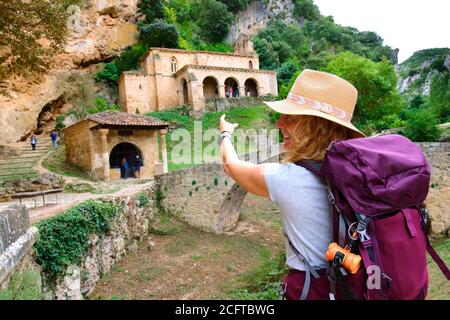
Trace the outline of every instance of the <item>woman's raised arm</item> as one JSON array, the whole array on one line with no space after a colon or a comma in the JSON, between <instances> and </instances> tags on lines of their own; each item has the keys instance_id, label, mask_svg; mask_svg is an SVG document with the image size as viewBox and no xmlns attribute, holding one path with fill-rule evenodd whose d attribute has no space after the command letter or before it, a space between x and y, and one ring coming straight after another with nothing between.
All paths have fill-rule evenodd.
<instances>
[{"instance_id":1,"label":"woman's raised arm","mask_svg":"<svg viewBox=\"0 0 450 320\"><path fill-rule=\"evenodd\" d=\"M260 196L269 197L269 193L267 187L264 177L264 164L255 164L237 159L238 157L230 139L226 137L221 141L221 153L223 165L225 172L243 188L250 193ZM220 119L220 129L221 133L225 132L230 132L230 136L238 125L238 123L232 124L225 120L225 115L222 115Z\"/></svg>"}]
</instances>

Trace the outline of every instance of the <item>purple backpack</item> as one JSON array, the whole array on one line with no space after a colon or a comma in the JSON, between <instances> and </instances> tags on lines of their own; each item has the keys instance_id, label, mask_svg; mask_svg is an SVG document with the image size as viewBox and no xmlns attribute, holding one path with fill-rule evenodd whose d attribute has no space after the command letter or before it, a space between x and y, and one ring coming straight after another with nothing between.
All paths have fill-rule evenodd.
<instances>
[{"instance_id":1,"label":"purple backpack","mask_svg":"<svg viewBox=\"0 0 450 320\"><path fill-rule=\"evenodd\" d=\"M339 223L341 215L345 222L346 236L344 245L348 245L352 253L360 255L362 259L361 268L354 274L348 273L334 261L330 263L328 275L333 294L337 293L337 297L349 299L391 299L400 300L425 299L428 288L428 276L426 252L430 254L446 277L450 280L450 272L431 246L427 235L427 209L420 207L428 194L430 177L430 167L420 149L408 139L399 135L386 135L377 137L361 138L335 142L330 145L323 163L305 161L297 163L325 179L329 187L329 198L331 203L333 222L333 242L339 243Z\"/></svg>"}]
</instances>

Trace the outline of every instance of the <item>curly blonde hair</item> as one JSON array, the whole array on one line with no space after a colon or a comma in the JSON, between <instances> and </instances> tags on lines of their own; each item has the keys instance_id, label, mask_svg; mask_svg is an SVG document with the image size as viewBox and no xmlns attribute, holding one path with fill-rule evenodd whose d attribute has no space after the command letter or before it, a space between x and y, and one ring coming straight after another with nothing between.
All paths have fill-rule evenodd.
<instances>
[{"instance_id":1,"label":"curly blonde hair","mask_svg":"<svg viewBox=\"0 0 450 320\"><path fill-rule=\"evenodd\" d=\"M322 161L325 156L327 148L332 141L343 140L354 138L355 136L353 132L345 127L326 119L314 116L302 116L298 116L297 124L294 128L294 134L292 138L292 147L286 153L283 162L296 162L305 160L316 161Z\"/></svg>"}]
</instances>

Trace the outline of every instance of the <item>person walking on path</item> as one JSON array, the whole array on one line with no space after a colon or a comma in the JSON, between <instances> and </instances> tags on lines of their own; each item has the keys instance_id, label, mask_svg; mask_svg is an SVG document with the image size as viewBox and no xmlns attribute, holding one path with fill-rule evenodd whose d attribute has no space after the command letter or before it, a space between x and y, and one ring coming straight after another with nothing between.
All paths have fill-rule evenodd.
<instances>
[{"instance_id":1,"label":"person walking on path","mask_svg":"<svg viewBox=\"0 0 450 320\"><path fill-rule=\"evenodd\" d=\"M51 136L52 143L54 148L57 148L57 141L58 135L56 131L54 130L53 130L50 136Z\"/></svg>"},{"instance_id":2,"label":"person walking on path","mask_svg":"<svg viewBox=\"0 0 450 320\"><path fill-rule=\"evenodd\" d=\"M36 135L32 135L30 141L32 148L33 151L36 150L37 140L35 136Z\"/></svg>"}]
</instances>

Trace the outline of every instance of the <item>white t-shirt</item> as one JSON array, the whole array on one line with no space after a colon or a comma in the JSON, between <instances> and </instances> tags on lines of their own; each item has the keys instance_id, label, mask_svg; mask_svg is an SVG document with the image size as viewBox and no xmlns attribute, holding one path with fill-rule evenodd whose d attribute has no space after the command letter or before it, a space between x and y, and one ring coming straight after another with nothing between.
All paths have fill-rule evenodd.
<instances>
[{"instance_id":1,"label":"white t-shirt","mask_svg":"<svg viewBox=\"0 0 450 320\"><path fill-rule=\"evenodd\" d=\"M326 184L316 175L304 168L291 163L282 164L278 163L270 163L265 165L264 174L266 183L272 202L279 204L283 221L285 227L285 231L294 247L303 255L311 266L315 269L321 269L326 268L328 264L325 258L325 253L332 238L332 225L329 201L327 197L328 192ZM305 271L305 266L291 249L286 239L286 245L287 259L286 263L289 268Z\"/></svg>"}]
</instances>

